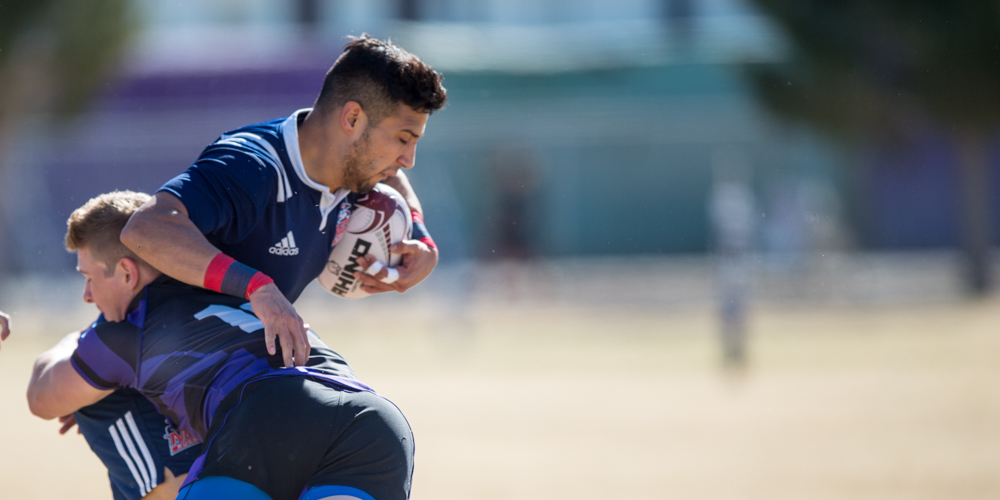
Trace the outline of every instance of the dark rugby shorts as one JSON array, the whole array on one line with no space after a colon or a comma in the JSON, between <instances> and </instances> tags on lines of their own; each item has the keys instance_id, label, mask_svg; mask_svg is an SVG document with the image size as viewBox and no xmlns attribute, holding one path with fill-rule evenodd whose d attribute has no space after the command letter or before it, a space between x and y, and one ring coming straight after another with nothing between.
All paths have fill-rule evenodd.
<instances>
[{"instance_id":1,"label":"dark rugby shorts","mask_svg":"<svg viewBox=\"0 0 1000 500\"><path fill-rule=\"evenodd\" d=\"M414 447L412 432L404 416L392 402L372 392L346 392L302 376L287 376L251 382L244 390L231 392L219 406L209 436L203 469L198 475L199 479L217 476L232 478L253 485L274 500L295 500L312 488L338 486L347 491L357 489L379 500L404 500L408 498L413 467ZM199 497L197 480L191 486L192 497ZM186 497L184 490L178 498Z\"/></svg>"}]
</instances>

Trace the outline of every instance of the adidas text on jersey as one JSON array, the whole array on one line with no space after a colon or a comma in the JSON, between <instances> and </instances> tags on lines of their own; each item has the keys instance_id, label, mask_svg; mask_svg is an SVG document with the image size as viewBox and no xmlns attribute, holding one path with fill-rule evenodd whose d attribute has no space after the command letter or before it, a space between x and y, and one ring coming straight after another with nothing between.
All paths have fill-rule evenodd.
<instances>
[{"instance_id":1,"label":"adidas text on jersey","mask_svg":"<svg viewBox=\"0 0 1000 500\"><path fill-rule=\"evenodd\" d=\"M299 249L295 244L294 236L290 230L285 237L280 242L269 248L269 253L276 255L289 256L293 256L298 255Z\"/></svg>"}]
</instances>

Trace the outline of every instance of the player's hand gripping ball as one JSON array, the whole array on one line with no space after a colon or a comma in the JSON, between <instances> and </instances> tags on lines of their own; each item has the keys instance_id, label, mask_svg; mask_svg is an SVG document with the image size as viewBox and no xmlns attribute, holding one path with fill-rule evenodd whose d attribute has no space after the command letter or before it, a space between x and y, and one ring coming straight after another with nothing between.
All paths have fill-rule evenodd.
<instances>
[{"instance_id":1,"label":"player's hand gripping ball","mask_svg":"<svg viewBox=\"0 0 1000 500\"><path fill-rule=\"evenodd\" d=\"M336 296L351 299L363 298L371 295L360 288L361 282L354 277L353 272L365 272L373 276L386 266L390 267L387 275L382 281L390 283L399 277L394 267L401 263L401 255L390 253L389 246L404 239L412 239L412 221L408 205L400 194L392 188L380 183L373 189L359 198L353 210L342 237L333 248L325 268L318 278L321 285ZM378 261L366 270L361 268L356 260L367 255L373 255Z\"/></svg>"}]
</instances>

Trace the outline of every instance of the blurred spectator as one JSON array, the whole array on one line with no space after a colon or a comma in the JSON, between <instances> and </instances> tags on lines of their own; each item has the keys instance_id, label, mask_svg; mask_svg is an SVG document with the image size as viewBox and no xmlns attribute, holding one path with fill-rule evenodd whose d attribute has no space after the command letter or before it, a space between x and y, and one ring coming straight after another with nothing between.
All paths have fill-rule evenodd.
<instances>
[{"instance_id":1,"label":"blurred spectator","mask_svg":"<svg viewBox=\"0 0 1000 500\"><path fill-rule=\"evenodd\" d=\"M749 298L750 276L750 258L754 237L754 198L750 185L750 169L741 156L719 152L714 159L714 179L709 201L710 218L713 228L715 248L718 267L718 290L723 358L726 365L732 367L741 367L746 363L747 318L747 303Z\"/></svg>"},{"instance_id":2,"label":"blurred spectator","mask_svg":"<svg viewBox=\"0 0 1000 500\"><path fill-rule=\"evenodd\" d=\"M504 260L525 261L534 258L537 254L538 205L537 200L540 184L538 166L529 152L519 149L504 149L495 154L490 166L490 173L495 191L495 205L490 216L493 242L493 256Z\"/></svg>"},{"instance_id":3,"label":"blurred spectator","mask_svg":"<svg viewBox=\"0 0 1000 500\"><path fill-rule=\"evenodd\" d=\"M494 187L493 206L489 209L488 240L491 244L488 258L499 260L503 270L504 287L509 298L514 299L525 295L526 287L535 287L544 281L534 271L526 269L527 265L535 260L539 253L538 243L539 215L540 205L537 200L542 190L539 168L532 154L521 148L513 147L502 149L495 153L489 166L490 184Z\"/></svg>"}]
</instances>

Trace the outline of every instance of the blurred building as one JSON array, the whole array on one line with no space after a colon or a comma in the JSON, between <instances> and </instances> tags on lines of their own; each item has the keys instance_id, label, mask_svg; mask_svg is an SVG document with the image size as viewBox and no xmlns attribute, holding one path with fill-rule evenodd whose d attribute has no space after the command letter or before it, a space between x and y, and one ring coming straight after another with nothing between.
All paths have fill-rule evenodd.
<instances>
[{"instance_id":1,"label":"blurred building","mask_svg":"<svg viewBox=\"0 0 1000 500\"><path fill-rule=\"evenodd\" d=\"M899 181L877 156L861 161L867 168L854 169L830 144L808 132L777 124L755 101L741 75L743 64L783 60L788 48L768 20L739 0L502 1L414 0L300 0L293 2L210 0L171 2L136 0L144 21L142 32L120 68L88 112L57 134L24 126L8 156L19 173L1 189L18 239L6 243L24 270L73 268L60 246L63 224L70 211L92 196L118 187L151 191L186 168L219 133L247 124L278 117L312 104L326 70L339 53L346 35L365 33L390 38L444 72L449 106L432 117L411 178L426 208L428 222L447 260L489 256L504 234L516 234L536 256L696 253L709 249L711 224L705 209L712 185L712 156L722 148L739 148L752 171L760 212L761 247L780 243L783 250L806 251L816 245L842 246L855 239L868 246L947 245L953 240L948 214L928 214L940 226L922 226L915 237L899 222L913 216L906 207L949 182L931 159L914 175ZM519 171L537 199L522 207L524 231L506 231L488 220L517 189ZM504 182L497 181L496 159L512 149L532 163L530 168L510 169Z\"/></svg>"}]
</instances>

